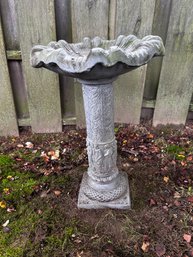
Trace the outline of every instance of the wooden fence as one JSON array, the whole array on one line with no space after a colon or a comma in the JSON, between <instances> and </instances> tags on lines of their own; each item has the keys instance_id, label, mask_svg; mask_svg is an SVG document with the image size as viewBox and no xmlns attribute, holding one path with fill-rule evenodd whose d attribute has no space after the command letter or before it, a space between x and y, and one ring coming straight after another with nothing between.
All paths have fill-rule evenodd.
<instances>
[{"instance_id":1,"label":"wooden fence","mask_svg":"<svg viewBox=\"0 0 193 257\"><path fill-rule=\"evenodd\" d=\"M152 119L153 125L162 124L185 124L186 120L193 118L193 103L191 103L193 87L193 0L75 0L0 0L0 131L0 135L18 135L18 126L31 126L33 132L62 132L62 125L69 124L76 124L84 127L84 116L81 86L73 79L60 76L44 69L35 69L30 66L29 59L30 49L37 44L47 44L53 40L63 39L69 42L77 42L82 40L84 36L93 37L97 35L107 39L112 39L121 34L134 34L141 38L149 34L161 36L165 44L166 50L165 58L154 58L151 63L132 72L121 76L115 83L115 122L137 124L143 119Z\"/></svg>"}]
</instances>

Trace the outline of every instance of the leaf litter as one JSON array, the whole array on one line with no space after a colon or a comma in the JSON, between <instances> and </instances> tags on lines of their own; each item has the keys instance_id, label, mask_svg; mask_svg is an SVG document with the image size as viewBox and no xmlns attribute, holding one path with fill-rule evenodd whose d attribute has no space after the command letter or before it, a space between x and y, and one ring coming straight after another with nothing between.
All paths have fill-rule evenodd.
<instances>
[{"instance_id":1,"label":"leaf litter","mask_svg":"<svg viewBox=\"0 0 193 257\"><path fill-rule=\"evenodd\" d=\"M156 129L144 125L134 126L120 126L115 129L118 148L118 168L128 173L132 197L132 210L127 211L121 210L78 210L77 205L77 196L82 175L88 166L86 147L86 130L77 130L72 127L66 128L62 134L50 134L34 135L24 130L19 138L0 138L0 170L7 170L6 174L0 172L0 221L3 225L0 237L0 245L2 240L11 240L12 244L4 244L4 250L0 249L0 253L14 250L15 257L22 256L21 251L24 256L51 256L57 251L58 256L137 256L154 256L181 257L193 256L193 246L192 242L193 224L193 127L190 123L185 129L166 127ZM23 237L25 233L25 245L17 251L20 253L16 256L16 242L20 237L20 244ZM4 155L14 160L14 166L4 165ZM23 175L25 175L25 183L22 187L16 188ZM14 223L18 224L22 229L14 233ZM26 223L32 217L33 222ZM21 227L20 222L26 225ZM16 191L22 190L22 194ZM13 169L20 172L13 172Z\"/></svg>"}]
</instances>

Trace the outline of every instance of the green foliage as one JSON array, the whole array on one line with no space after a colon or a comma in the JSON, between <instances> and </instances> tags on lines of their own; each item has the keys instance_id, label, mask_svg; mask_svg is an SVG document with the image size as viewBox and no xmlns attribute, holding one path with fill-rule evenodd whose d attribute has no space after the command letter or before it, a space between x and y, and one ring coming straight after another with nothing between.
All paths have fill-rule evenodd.
<instances>
[{"instance_id":1,"label":"green foliage","mask_svg":"<svg viewBox=\"0 0 193 257\"><path fill-rule=\"evenodd\" d=\"M172 144L170 145L168 145L166 149L169 154L178 154L183 151L183 148L178 145Z\"/></svg>"},{"instance_id":2,"label":"green foliage","mask_svg":"<svg viewBox=\"0 0 193 257\"><path fill-rule=\"evenodd\" d=\"M29 195L33 192L34 188L34 187L37 183L32 176L33 175L30 176L29 174L11 170L8 170L4 172L4 175L1 181L0 188L0 192L2 193L3 199L4 200L8 201L12 201L13 204L18 204L18 200L19 201L23 200L21 199ZM9 190L9 193L5 192L5 190ZM13 179L9 179L10 176Z\"/></svg>"},{"instance_id":3,"label":"green foliage","mask_svg":"<svg viewBox=\"0 0 193 257\"><path fill-rule=\"evenodd\" d=\"M19 206L17 212L14 212L9 214L5 214L0 218L4 218L4 222L8 217L10 222L8 225L10 232L6 233L1 230L0 231L0 256L3 257L19 257L23 256L23 251L26 244L29 236L35 225L38 220L38 215L30 209L30 205L26 204L27 205L23 205Z\"/></svg>"},{"instance_id":4,"label":"green foliage","mask_svg":"<svg viewBox=\"0 0 193 257\"><path fill-rule=\"evenodd\" d=\"M7 249L8 248L1 249L0 247L0 256L3 257L19 257L23 256L23 249L19 247L15 247L13 248L9 248ZM1 237L0 239L1 241Z\"/></svg>"},{"instance_id":5,"label":"green foliage","mask_svg":"<svg viewBox=\"0 0 193 257\"><path fill-rule=\"evenodd\" d=\"M11 172L12 167L14 163L14 162L9 156L5 155L0 155L0 176L7 174L10 170Z\"/></svg>"},{"instance_id":6,"label":"green foliage","mask_svg":"<svg viewBox=\"0 0 193 257\"><path fill-rule=\"evenodd\" d=\"M183 161L185 157L184 153L185 155L185 149L182 147L178 145L172 144L170 145L168 145L166 149L166 152L171 155L174 159L182 161L182 159Z\"/></svg>"},{"instance_id":7,"label":"green foliage","mask_svg":"<svg viewBox=\"0 0 193 257\"><path fill-rule=\"evenodd\" d=\"M13 161L9 156L5 155L0 155L0 168L4 168L12 166L13 162Z\"/></svg>"}]
</instances>

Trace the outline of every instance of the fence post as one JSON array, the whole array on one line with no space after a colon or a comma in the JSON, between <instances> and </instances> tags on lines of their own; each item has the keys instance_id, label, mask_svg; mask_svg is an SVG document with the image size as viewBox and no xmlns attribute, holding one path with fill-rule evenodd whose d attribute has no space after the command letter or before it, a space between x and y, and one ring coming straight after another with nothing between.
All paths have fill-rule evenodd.
<instances>
[{"instance_id":1,"label":"fence post","mask_svg":"<svg viewBox=\"0 0 193 257\"><path fill-rule=\"evenodd\" d=\"M18 136L18 130L17 121L14 103L12 91L9 74L4 44L3 34L1 20L1 16L0 18L0 54L1 58L0 73L0 82L1 80L0 87L0 136L4 136L11 135Z\"/></svg>"}]
</instances>

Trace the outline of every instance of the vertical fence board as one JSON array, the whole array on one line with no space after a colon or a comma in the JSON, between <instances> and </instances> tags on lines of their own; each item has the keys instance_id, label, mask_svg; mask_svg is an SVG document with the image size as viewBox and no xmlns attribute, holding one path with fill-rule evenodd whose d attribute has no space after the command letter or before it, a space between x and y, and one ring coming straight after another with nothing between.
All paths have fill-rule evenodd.
<instances>
[{"instance_id":1,"label":"vertical fence board","mask_svg":"<svg viewBox=\"0 0 193 257\"><path fill-rule=\"evenodd\" d=\"M8 0L6 1L0 1L0 7L2 18L2 23L3 27L4 35L5 46L6 50L10 50L14 51L16 50L20 50L20 43L18 25L16 11L16 0ZM13 93L15 104L16 111L17 115L17 118L24 118L29 117L29 114L27 98L27 94L22 72L21 61L8 61L8 66L10 74L10 77Z\"/></svg>"},{"instance_id":2,"label":"vertical fence board","mask_svg":"<svg viewBox=\"0 0 193 257\"><path fill-rule=\"evenodd\" d=\"M97 36L108 39L108 19L109 5L109 1L97 0L72 0L72 18L73 38L73 42L77 42L82 41L83 38L87 36L92 37ZM85 126L85 120L83 106L82 94L82 90L80 86L76 86L75 89L76 112L77 118L77 126L81 127Z\"/></svg>"},{"instance_id":3,"label":"vertical fence board","mask_svg":"<svg viewBox=\"0 0 193 257\"><path fill-rule=\"evenodd\" d=\"M5 46L7 50L18 50L20 49L19 40L19 36L17 19L15 9L16 11L16 0L7 0L5 1L0 1L0 11L2 18L2 22L4 30L4 36Z\"/></svg>"},{"instance_id":4,"label":"vertical fence board","mask_svg":"<svg viewBox=\"0 0 193 257\"><path fill-rule=\"evenodd\" d=\"M181 0L176 0L172 2L172 6L166 44L166 52L163 60L159 86L157 96L156 104L154 113L153 124L155 126L159 124L185 124L186 119L193 90L193 43L193 35L192 31L193 25L193 1L191 0L179 1Z\"/></svg>"},{"instance_id":5,"label":"vertical fence board","mask_svg":"<svg viewBox=\"0 0 193 257\"><path fill-rule=\"evenodd\" d=\"M58 40L62 39L67 41L68 42L72 42L72 36L71 15L71 5L70 1L66 0L55 0L56 23L57 39ZM65 76L60 75L60 87L61 103L63 118L75 116L75 103L74 88L74 84L73 79Z\"/></svg>"},{"instance_id":6,"label":"vertical fence board","mask_svg":"<svg viewBox=\"0 0 193 257\"><path fill-rule=\"evenodd\" d=\"M141 109L143 96L144 86L146 74L146 65L136 70L121 76L115 83L115 121L117 122L137 124L140 122ZM140 38L141 38L151 33L152 29L153 17L155 2L154 0L149 0L145 1L141 0L138 1L134 0L119 0L116 4L116 10L114 38L122 34L126 35L133 34Z\"/></svg>"},{"instance_id":7,"label":"vertical fence board","mask_svg":"<svg viewBox=\"0 0 193 257\"><path fill-rule=\"evenodd\" d=\"M12 92L9 75L6 57L2 30L1 21L1 16L0 19L0 54L1 58L0 73L0 82L1 80L0 87L0 134L1 136L14 135L18 136L18 129L14 104Z\"/></svg>"},{"instance_id":8,"label":"vertical fence board","mask_svg":"<svg viewBox=\"0 0 193 257\"><path fill-rule=\"evenodd\" d=\"M58 75L44 69L35 69L30 66L29 58L31 49L33 45L41 44L43 45L47 44L51 41L56 40L55 19L54 4L54 0L17 0L17 9L19 24L22 56L23 70L28 94L30 118L31 118L31 124L33 132L41 133L46 132L60 132L62 129L60 100Z\"/></svg>"},{"instance_id":9,"label":"vertical fence board","mask_svg":"<svg viewBox=\"0 0 193 257\"><path fill-rule=\"evenodd\" d=\"M154 15L153 25L152 30L152 34L160 36L165 44L166 39L169 20L171 7L171 0L166 0L168 1L162 0L157 0L156 3ZM158 57L160 58L155 58L148 64L147 71L145 86L144 93L144 98L147 99L151 99L151 100L156 98L156 95L158 86L162 63L163 57Z\"/></svg>"}]
</instances>

